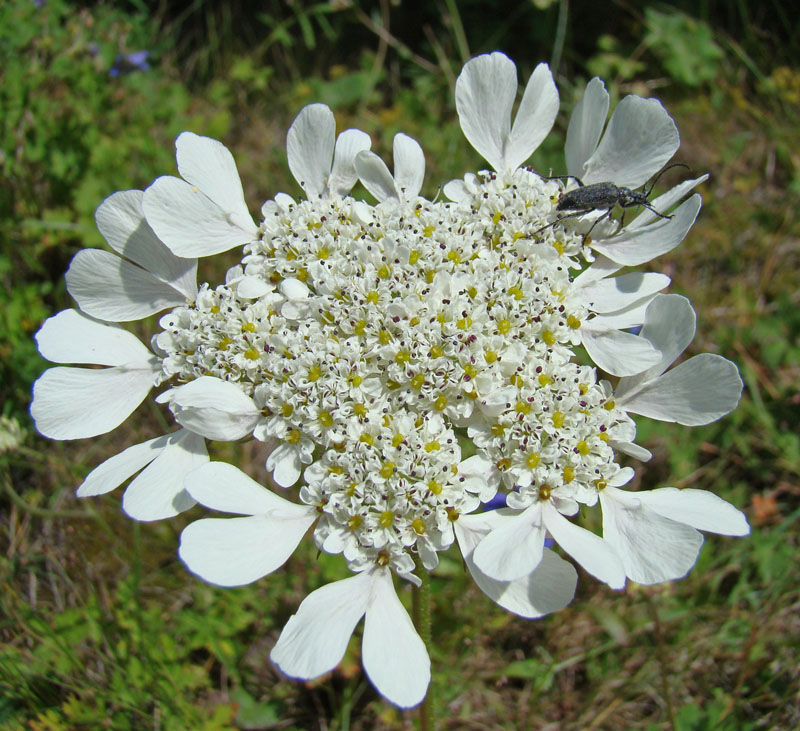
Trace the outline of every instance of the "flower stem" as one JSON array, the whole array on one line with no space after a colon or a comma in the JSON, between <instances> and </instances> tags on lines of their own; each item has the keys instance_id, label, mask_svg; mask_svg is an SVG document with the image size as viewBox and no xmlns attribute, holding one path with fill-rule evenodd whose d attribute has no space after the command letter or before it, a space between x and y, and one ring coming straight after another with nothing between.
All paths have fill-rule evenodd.
<instances>
[{"instance_id":1,"label":"flower stem","mask_svg":"<svg viewBox=\"0 0 800 731\"><path fill-rule=\"evenodd\" d=\"M645 593L645 599L649 607L654 627L654 633L658 649L657 656L660 669L663 696L667 713L669 728L673 731L677 728L669 683L668 679L669 675L666 653L662 629L657 608L651 597Z\"/></svg>"},{"instance_id":2,"label":"flower stem","mask_svg":"<svg viewBox=\"0 0 800 731\"><path fill-rule=\"evenodd\" d=\"M432 598L429 573L417 556L415 560L417 573L421 580L420 587L412 586L412 616L414 624L427 649L430 657L432 644ZM426 695L419 707L420 731L435 731L433 679L432 678Z\"/></svg>"}]
</instances>

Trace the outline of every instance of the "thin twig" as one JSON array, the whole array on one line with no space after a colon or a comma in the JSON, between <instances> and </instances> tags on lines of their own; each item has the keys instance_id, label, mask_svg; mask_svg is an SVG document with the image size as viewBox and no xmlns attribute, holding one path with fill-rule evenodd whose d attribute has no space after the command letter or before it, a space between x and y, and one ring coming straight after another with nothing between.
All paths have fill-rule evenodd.
<instances>
[{"instance_id":1,"label":"thin twig","mask_svg":"<svg viewBox=\"0 0 800 731\"><path fill-rule=\"evenodd\" d=\"M449 88L454 92L456 79L450 67L449 61L441 44L428 23L423 26L423 31L431 45L436 55L439 66L446 78Z\"/></svg>"},{"instance_id":2,"label":"thin twig","mask_svg":"<svg viewBox=\"0 0 800 731\"><path fill-rule=\"evenodd\" d=\"M359 21L372 32L383 38L388 45L394 48L403 56L407 57L419 66L428 72L433 73L437 71L438 67L423 57L411 51L411 49L394 36L385 28L377 24L360 8L356 6L354 11Z\"/></svg>"},{"instance_id":3,"label":"thin twig","mask_svg":"<svg viewBox=\"0 0 800 731\"><path fill-rule=\"evenodd\" d=\"M359 111L362 113L368 102L368 98L372 92L378 80L379 74L385 63L388 49L388 43L383 35L378 34L378 46L375 55L368 77L365 89L362 95ZM388 0L380 0L380 6L381 10L382 26L388 31L390 23L390 12Z\"/></svg>"},{"instance_id":4,"label":"thin twig","mask_svg":"<svg viewBox=\"0 0 800 731\"><path fill-rule=\"evenodd\" d=\"M90 519L95 516L83 511L63 510L56 510L37 507L30 504L15 491L12 485L10 477L7 471L3 472L3 482L5 490L12 503L25 512L37 517L48 519Z\"/></svg>"}]
</instances>

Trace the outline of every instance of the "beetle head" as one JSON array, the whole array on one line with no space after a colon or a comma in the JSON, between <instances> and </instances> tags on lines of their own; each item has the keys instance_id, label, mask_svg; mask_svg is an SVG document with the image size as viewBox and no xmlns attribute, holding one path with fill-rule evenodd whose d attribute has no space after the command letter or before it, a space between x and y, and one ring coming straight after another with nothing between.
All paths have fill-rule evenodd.
<instances>
[{"instance_id":1,"label":"beetle head","mask_svg":"<svg viewBox=\"0 0 800 731\"><path fill-rule=\"evenodd\" d=\"M622 187L618 187L618 202L621 207L626 208L642 204L643 200L643 196L640 194L628 188Z\"/></svg>"}]
</instances>

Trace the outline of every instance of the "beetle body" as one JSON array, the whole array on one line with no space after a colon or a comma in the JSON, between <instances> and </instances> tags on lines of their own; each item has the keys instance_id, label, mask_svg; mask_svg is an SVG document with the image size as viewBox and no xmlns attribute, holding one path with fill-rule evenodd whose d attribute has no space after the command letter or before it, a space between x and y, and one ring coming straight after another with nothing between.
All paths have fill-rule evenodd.
<instances>
[{"instance_id":1,"label":"beetle body","mask_svg":"<svg viewBox=\"0 0 800 731\"><path fill-rule=\"evenodd\" d=\"M662 219L669 219L673 216L662 214L648 202L654 186L661 174L672 167L685 165L679 163L667 167L656 177L648 190L637 191L608 182L602 182L585 185L577 176L561 176L549 179L575 180L579 187L561 193L556 205L556 210L565 214L546 226L541 231L566 219L573 218L595 211L604 211L606 212L595 220L589 230L583 235L584 241L599 222L610 219L613 211L616 206L626 209L640 206L644 207ZM616 232L621 229L624 221L624 211Z\"/></svg>"},{"instance_id":2,"label":"beetle body","mask_svg":"<svg viewBox=\"0 0 800 731\"><path fill-rule=\"evenodd\" d=\"M609 182L602 182L576 188L561 194L556 206L557 211L583 212L612 209L617 205L623 208L628 208L640 205L650 208L649 202L645 195L624 187L619 187Z\"/></svg>"}]
</instances>

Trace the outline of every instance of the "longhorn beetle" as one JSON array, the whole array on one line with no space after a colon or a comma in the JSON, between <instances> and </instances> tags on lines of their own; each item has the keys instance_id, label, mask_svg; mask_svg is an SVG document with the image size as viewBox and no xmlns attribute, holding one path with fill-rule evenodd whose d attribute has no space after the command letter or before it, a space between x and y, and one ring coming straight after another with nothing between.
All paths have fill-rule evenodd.
<instances>
[{"instance_id":1,"label":"longhorn beetle","mask_svg":"<svg viewBox=\"0 0 800 731\"><path fill-rule=\"evenodd\" d=\"M616 185L610 182L603 182L586 185L576 176L555 176L544 179L575 180L579 187L567 192L562 192L556 205L556 210L569 212L535 232L535 235L564 220L577 217L596 210L606 210L604 214L595 220L589 230L583 236L584 241L588 238L591 232L598 223L611 218L611 214L617 205L624 209L640 206L644 207L663 219L670 219L674 216L662 214L653 207L648 200L658 179L668 170L677 167L689 168L686 164L676 163L663 169L654 179L648 191L639 191ZM625 212L624 210L615 234L622 228Z\"/></svg>"}]
</instances>

